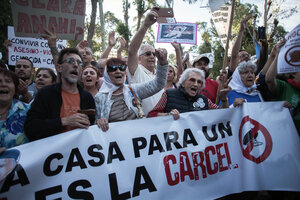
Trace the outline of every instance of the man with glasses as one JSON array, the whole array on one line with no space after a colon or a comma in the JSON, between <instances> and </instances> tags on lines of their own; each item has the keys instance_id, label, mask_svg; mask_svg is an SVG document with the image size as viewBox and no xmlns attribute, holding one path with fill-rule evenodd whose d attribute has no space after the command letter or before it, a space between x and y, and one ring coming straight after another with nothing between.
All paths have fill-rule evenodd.
<instances>
[{"instance_id":1,"label":"man with glasses","mask_svg":"<svg viewBox=\"0 0 300 200\"><path fill-rule=\"evenodd\" d=\"M78 84L81 76L82 68L84 65L83 60L77 49L73 48L66 48L61 51L58 58L58 72L60 75L60 79L59 83L42 88L35 98L27 115L27 119L25 123L24 128L26 134L30 140L35 140L47 137L78 128L83 128L87 129L90 125L94 123L95 117L93 114L88 116L81 110L95 109L94 99L90 93L82 89Z\"/></svg>"},{"instance_id":2,"label":"man with glasses","mask_svg":"<svg viewBox=\"0 0 300 200\"><path fill-rule=\"evenodd\" d=\"M20 95L20 100L24 102L29 103L34 96L36 95L37 91L35 84L33 81L33 75L35 71L33 65L32 61L25 57L21 57L16 63L15 69L15 73L16 73L19 79L19 82L18 91Z\"/></svg>"},{"instance_id":3,"label":"man with glasses","mask_svg":"<svg viewBox=\"0 0 300 200\"><path fill-rule=\"evenodd\" d=\"M147 44L141 44L148 28L152 26L157 20L158 14L154 7L147 15L143 23L140 28L134 36L129 46L128 53L128 65L129 75L128 79L129 83L141 83L149 81L154 79L156 75L155 69L155 65L156 59L155 52L156 50L151 46ZM163 92L163 88L162 90L154 95L143 100L142 107L146 116L150 110L152 110L159 100ZM158 67L168 65L167 59L165 63L161 63ZM167 53L166 48L161 50ZM167 77L167 72L166 75Z\"/></svg>"}]
</instances>

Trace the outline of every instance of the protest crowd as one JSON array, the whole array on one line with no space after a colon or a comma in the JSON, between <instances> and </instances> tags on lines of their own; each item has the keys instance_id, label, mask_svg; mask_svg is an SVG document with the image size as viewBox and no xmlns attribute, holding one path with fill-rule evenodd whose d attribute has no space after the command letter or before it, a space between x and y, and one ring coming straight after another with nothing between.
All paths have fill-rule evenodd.
<instances>
[{"instance_id":1,"label":"protest crowd","mask_svg":"<svg viewBox=\"0 0 300 200\"><path fill-rule=\"evenodd\" d=\"M134 35L128 47L124 38L116 40L114 31L109 34L107 49L103 52L99 60L94 59L94 53L85 40L79 42L76 47L63 48L60 53L56 47L57 36L54 30L46 30L42 37L47 40L54 60L55 70L48 68L40 68L36 71L31 60L25 57L18 59L13 71L9 69L5 63L1 60L0 77L0 115L1 151L20 145L59 134L76 129L87 129L93 125L98 125L100 134L108 131L111 123L120 121L133 120L139 123L138 119L172 115L174 120L179 120L181 113L215 109L227 109L233 107L241 107L246 103L272 101L284 101L283 108L289 109L295 126L300 137L300 72L288 73L277 77L278 62L280 50L287 40L283 38L272 50L268 56L268 42L264 39L260 41L261 49L259 57L256 61L252 61L248 52L241 49L241 45L248 21L252 16L248 16L240 22L240 30L232 49L229 66L225 69L221 70L217 80L213 80L210 75L209 64L209 57L199 56L192 60L181 52L180 44L173 40L171 44L176 54L176 66L169 64L167 50L142 43L148 29L157 22L158 14L154 8L146 15L140 28ZM246 192L230 195L221 199L296 199L298 194L284 192L276 192L261 191L257 192ZM120 41L117 57L109 57L110 50ZM4 44L7 50L10 48L11 43L8 39ZM122 57L122 50L128 51L128 57Z\"/></svg>"}]
</instances>

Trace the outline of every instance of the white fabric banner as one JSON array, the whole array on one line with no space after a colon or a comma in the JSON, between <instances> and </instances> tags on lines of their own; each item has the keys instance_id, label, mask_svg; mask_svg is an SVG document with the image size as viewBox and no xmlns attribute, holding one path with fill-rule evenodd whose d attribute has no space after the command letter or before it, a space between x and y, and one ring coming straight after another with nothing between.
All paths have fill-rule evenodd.
<instances>
[{"instance_id":1,"label":"white fabric banner","mask_svg":"<svg viewBox=\"0 0 300 200\"><path fill-rule=\"evenodd\" d=\"M43 39L44 38L34 38L16 37L14 31L14 27L10 26L8 26L8 39L11 40L12 46L8 47L9 54L8 61L9 65L15 65L17 60L18 60L22 57L26 57L32 61L34 67L36 67L55 68L53 58L51 52L51 51L48 45L48 41ZM61 51L62 49L67 47L67 45L66 40L57 39L57 47L58 51Z\"/></svg>"},{"instance_id":2,"label":"white fabric banner","mask_svg":"<svg viewBox=\"0 0 300 200\"><path fill-rule=\"evenodd\" d=\"M213 12L212 13L212 18L217 31L219 37L224 48L225 50L227 38L230 21L230 17L232 6L230 5L225 5L223 6L222 6L217 10ZM231 52L233 44L232 40L231 39L229 40L228 55L231 55Z\"/></svg>"},{"instance_id":3,"label":"white fabric banner","mask_svg":"<svg viewBox=\"0 0 300 200\"><path fill-rule=\"evenodd\" d=\"M266 102L264 103L245 103L241 108L234 108L186 113L182 114L179 120L173 120L172 116L168 116L114 123L110 123L110 129L104 133L96 126L92 126L87 130L76 130L20 146L16 148L22 152L18 167L14 175L7 178L1 190L0 199L14 200L19 199L29 200L52 199L155 199L159 200L168 199L214 199L232 193L255 190L281 190L300 191L300 141L288 109L282 107L283 102Z\"/></svg>"},{"instance_id":4,"label":"white fabric banner","mask_svg":"<svg viewBox=\"0 0 300 200\"><path fill-rule=\"evenodd\" d=\"M278 57L277 69L279 74L282 73L286 73L299 72L300 70L300 24L299 24L289 33L285 36L286 42L281 48Z\"/></svg>"}]
</instances>

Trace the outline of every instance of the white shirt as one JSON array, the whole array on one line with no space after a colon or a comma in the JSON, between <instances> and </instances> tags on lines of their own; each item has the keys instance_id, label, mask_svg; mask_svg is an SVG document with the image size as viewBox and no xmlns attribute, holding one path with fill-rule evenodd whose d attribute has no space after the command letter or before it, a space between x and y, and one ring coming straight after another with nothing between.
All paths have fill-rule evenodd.
<instances>
[{"instance_id":1,"label":"white shirt","mask_svg":"<svg viewBox=\"0 0 300 200\"><path fill-rule=\"evenodd\" d=\"M143 66L139 64L133 76L129 73L128 74L128 80L130 83L130 84L147 82L152 80L157 76ZM147 116L150 111L154 108L160 99L162 94L163 94L164 89L152 96L142 100L142 106L145 116Z\"/></svg>"}]
</instances>

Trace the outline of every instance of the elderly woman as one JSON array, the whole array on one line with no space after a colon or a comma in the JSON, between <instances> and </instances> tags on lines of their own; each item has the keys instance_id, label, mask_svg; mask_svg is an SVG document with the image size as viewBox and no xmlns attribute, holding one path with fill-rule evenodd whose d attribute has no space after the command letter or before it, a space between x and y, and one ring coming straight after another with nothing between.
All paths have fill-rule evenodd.
<instances>
[{"instance_id":1,"label":"elderly woman","mask_svg":"<svg viewBox=\"0 0 300 200\"><path fill-rule=\"evenodd\" d=\"M127 67L125 61L117 58L112 58L107 61L106 68L104 74L104 82L99 92L95 97L96 109L96 123L103 131L107 131L109 127L108 122L115 122L119 121L130 120L143 117L143 112L141 106L141 101L146 98L158 92L165 86L167 73L168 65L161 66L160 63L167 63L167 52L159 49L155 53L158 59L158 63L156 77L152 80L148 82L138 84L130 85L132 86L125 85L126 69Z\"/></svg>"},{"instance_id":2,"label":"elderly woman","mask_svg":"<svg viewBox=\"0 0 300 200\"><path fill-rule=\"evenodd\" d=\"M232 80L229 83L229 85L232 89L228 94L229 105L233 104L236 98L242 98L246 100L248 102L259 102L263 101L262 97L257 89L256 90L257 87L255 83L255 76L256 66L253 62L249 61L242 61L238 66L234 72L232 76Z\"/></svg>"},{"instance_id":3,"label":"elderly woman","mask_svg":"<svg viewBox=\"0 0 300 200\"><path fill-rule=\"evenodd\" d=\"M173 115L175 120L179 118L179 113L212 109L217 109L220 107L213 103L207 98L203 94L198 93L201 89L205 87L205 76L203 70L195 68L189 68L184 71L180 78L178 83L179 87L177 88L166 90L163 94L160 100L154 108L148 115L150 117L160 116ZM228 87L228 80L223 86L220 92L220 98L222 102L222 108L228 108L227 94L230 90L230 87ZM238 105L242 102L236 102L236 105Z\"/></svg>"},{"instance_id":4,"label":"elderly woman","mask_svg":"<svg viewBox=\"0 0 300 200\"><path fill-rule=\"evenodd\" d=\"M83 88L92 94L93 97L95 97L98 92L98 88L97 86L99 78L99 74L97 68L95 66L89 65L83 69L81 80L83 84Z\"/></svg>"},{"instance_id":5,"label":"elderly woman","mask_svg":"<svg viewBox=\"0 0 300 200\"><path fill-rule=\"evenodd\" d=\"M27 112L29 109L29 105L18 100L14 98L15 93L19 83L17 75L13 72L0 68L0 134L1 138L0 143L0 147L4 147L9 148L26 143L28 140L24 133L23 128L26 117Z\"/></svg>"}]
</instances>

